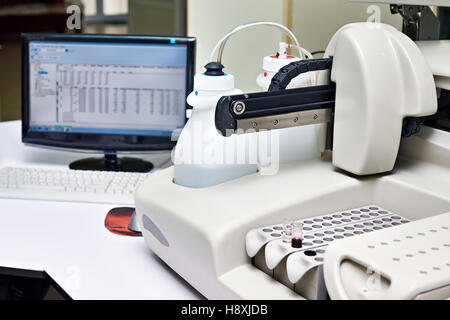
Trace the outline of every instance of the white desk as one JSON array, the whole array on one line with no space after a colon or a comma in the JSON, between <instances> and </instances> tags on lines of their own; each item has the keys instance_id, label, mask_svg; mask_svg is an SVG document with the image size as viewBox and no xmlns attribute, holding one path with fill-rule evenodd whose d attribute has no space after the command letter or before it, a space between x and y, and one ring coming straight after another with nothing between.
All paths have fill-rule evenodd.
<instances>
[{"instance_id":1,"label":"white desk","mask_svg":"<svg viewBox=\"0 0 450 320\"><path fill-rule=\"evenodd\" d=\"M203 297L199 294L149 250L141 237L129 237L112 234L104 226L105 214L116 205L0 199L0 267L6 267L30 270L45 271L74 299L197 299ZM72 161L89 156L77 153L65 152L28 147L21 144L21 126L19 121L0 123L0 167L7 165L65 167ZM141 157L153 162L157 168L169 159L169 154L149 155Z\"/></svg>"}]
</instances>

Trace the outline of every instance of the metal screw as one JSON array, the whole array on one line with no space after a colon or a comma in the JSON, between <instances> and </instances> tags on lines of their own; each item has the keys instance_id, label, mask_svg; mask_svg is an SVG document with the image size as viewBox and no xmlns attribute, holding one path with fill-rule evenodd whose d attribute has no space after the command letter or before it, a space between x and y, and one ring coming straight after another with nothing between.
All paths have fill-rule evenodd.
<instances>
[{"instance_id":1,"label":"metal screw","mask_svg":"<svg viewBox=\"0 0 450 320\"><path fill-rule=\"evenodd\" d=\"M297 117L296 116L293 120L294 122L298 122L299 118Z\"/></svg>"},{"instance_id":2,"label":"metal screw","mask_svg":"<svg viewBox=\"0 0 450 320\"><path fill-rule=\"evenodd\" d=\"M240 115L244 113L245 109L245 103L241 101L235 101L233 105L233 110L236 115Z\"/></svg>"},{"instance_id":3,"label":"metal screw","mask_svg":"<svg viewBox=\"0 0 450 320\"><path fill-rule=\"evenodd\" d=\"M316 113L314 116L314 120L317 120L318 116Z\"/></svg>"},{"instance_id":4,"label":"metal screw","mask_svg":"<svg viewBox=\"0 0 450 320\"><path fill-rule=\"evenodd\" d=\"M273 123L275 125L279 124L278 123L278 120L274 120Z\"/></svg>"},{"instance_id":5,"label":"metal screw","mask_svg":"<svg viewBox=\"0 0 450 320\"><path fill-rule=\"evenodd\" d=\"M258 126L257 122L252 122L252 127L255 128Z\"/></svg>"}]
</instances>

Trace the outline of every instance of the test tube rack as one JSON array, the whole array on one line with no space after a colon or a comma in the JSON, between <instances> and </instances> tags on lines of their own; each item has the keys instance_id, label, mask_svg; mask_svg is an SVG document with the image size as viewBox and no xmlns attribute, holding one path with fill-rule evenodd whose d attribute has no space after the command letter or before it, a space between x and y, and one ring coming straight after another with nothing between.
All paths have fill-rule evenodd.
<instances>
[{"instance_id":1,"label":"test tube rack","mask_svg":"<svg viewBox=\"0 0 450 320\"><path fill-rule=\"evenodd\" d=\"M256 228L249 231L246 236L246 248L248 256L252 259L253 265L307 299L321 300L327 298L327 293L323 275L323 265L324 257L328 244L339 240L393 227L410 222L410 220L375 205L368 205L363 207L340 211L320 216L296 220L303 223L303 242L301 248L293 248L290 242L283 241L284 237L283 224L278 224Z\"/></svg>"}]
</instances>

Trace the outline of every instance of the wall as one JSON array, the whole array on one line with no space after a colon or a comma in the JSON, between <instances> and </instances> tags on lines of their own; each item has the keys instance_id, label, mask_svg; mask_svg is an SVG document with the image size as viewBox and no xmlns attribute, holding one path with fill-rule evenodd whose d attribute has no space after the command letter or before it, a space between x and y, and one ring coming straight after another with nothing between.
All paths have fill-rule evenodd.
<instances>
[{"instance_id":1,"label":"wall","mask_svg":"<svg viewBox=\"0 0 450 320\"><path fill-rule=\"evenodd\" d=\"M370 15L366 12L368 7L373 3L357 3L346 0L292 0L293 4L292 15L293 22L292 26L293 30L302 46L303 46L311 51L324 50L330 39L339 28L347 23L366 21ZM400 15L391 15L388 4L376 4L380 9L380 14L381 22L389 24L401 30L401 24L402 20Z\"/></svg>"},{"instance_id":2,"label":"wall","mask_svg":"<svg viewBox=\"0 0 450 320\"><path fill-rule=\"evenodd\" d=\"M184 36L186 32L186 0L128 0L129 10L129 33L136 34L159 35L171 35Z\"/></svg>"},{"instance_id":3,"label":"wall","mask_svg":"<svg viewBox=\"0 0 450 320\"><path fill-rule=\"evenodd\" d=\"M2 40L0 43L1 47L0 52L0 98L1 116L0 121L5 121L19 119L21 118L21 46L19 41Z\"/></svg>"},{"instance_id":4,"label":"wall","mask_svg":"<svg viewBox=\"0 0 450 320\"><path fill-rule=\"evenodd\" d=\"M209 55L218 40L224 35L240 24L256 21L271 21L282 23L283 17L283 1L271 0L188 0L188 35L197 37L197 59L196 66L197 72L203 72L203 66L209 62ZM225 71L236 76L236 87L248 92L257 91L256 78L262 67L262 59L265 55L274 54L282 37L282 33L277 29L264 26L259 26L254 28L241 31L230 38L225 49L222 62L225 66Z\"/></svg>"}]
</instances>

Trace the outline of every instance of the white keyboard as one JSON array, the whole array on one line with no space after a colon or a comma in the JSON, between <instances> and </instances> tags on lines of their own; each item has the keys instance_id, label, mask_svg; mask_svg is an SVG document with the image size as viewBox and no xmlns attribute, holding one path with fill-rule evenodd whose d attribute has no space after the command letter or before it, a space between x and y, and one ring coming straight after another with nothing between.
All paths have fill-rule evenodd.
<instances>
[{"instance_id":1,"label":"white keyboard","mask_svg":"<svg viewBox=\"0 0 450 320\"><path fill-rule=\"evenodd\" d=\"M19 167L5 167L0 169L0 198L7 198L41 200L78 202L103 203L130 205L134 205L134 192L139 185L146 177L148 173L110 172L102 171L64 170L35 168Z\"/></svg>"}]
</instances>

